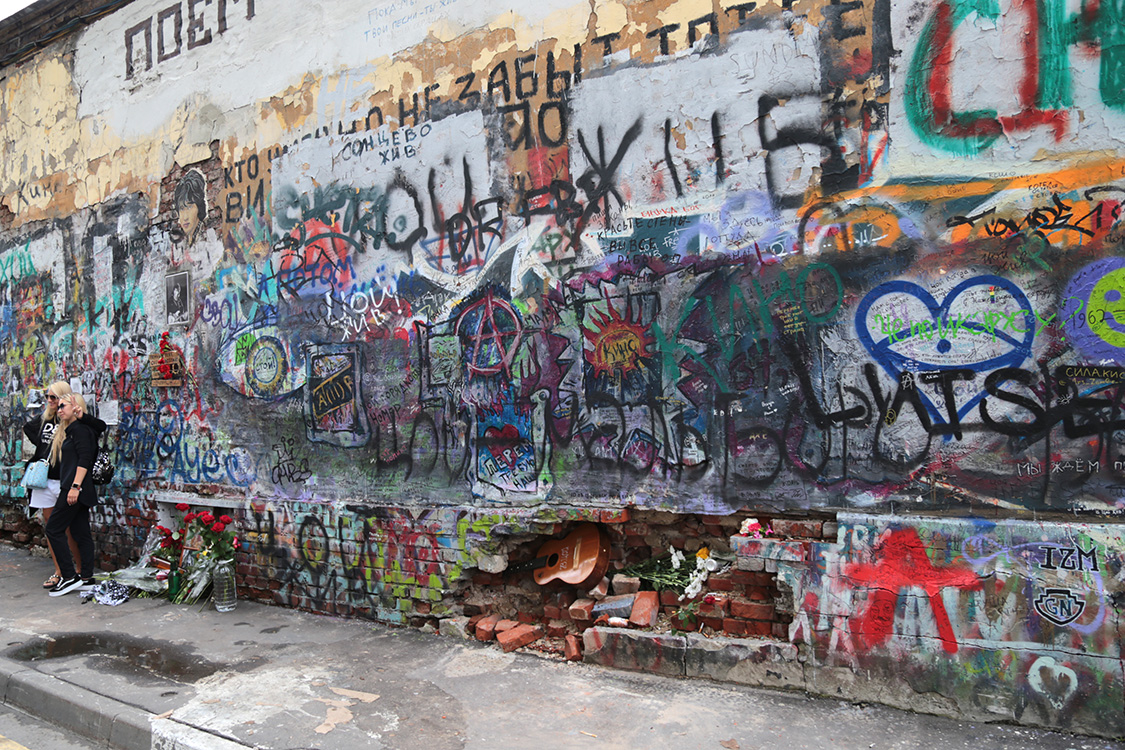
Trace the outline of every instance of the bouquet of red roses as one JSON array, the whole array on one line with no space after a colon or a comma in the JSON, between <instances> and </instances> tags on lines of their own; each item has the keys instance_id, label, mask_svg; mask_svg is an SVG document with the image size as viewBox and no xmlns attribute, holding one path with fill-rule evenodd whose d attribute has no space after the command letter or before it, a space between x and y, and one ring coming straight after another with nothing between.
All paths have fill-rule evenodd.
<instances>
[{"instance_id":1,"label":"bouquet of red roses","mask_svg":"<svg viewBox=\"0 0 1125 750\"><path fill-rule=\"evenodd\" d=\"M180 564L190 521L185 517L177 524L177 528L169 528L159 524L155 527L160 536L158 548L152 553L152 557L167 561L174 570ZM177 511L182 512L189 510L190 506L185 503L180 503L175 506Z\"/></svg>"},{"instance_id":2,"label":"bouquet of red roses","mask_svg":"<svg viewBox=\"0 0 1125 750\"><path fill-rule=\"evenodd\" d=\"M233 559L234 551L240 547L240 543L236 536L232 519L225 514L216 518L212 513L205 511L198 513L188 513L184 519L189 526L191 531L198 534L201 542L201 554L220 560Z\"/></svg>"}]
</instances>

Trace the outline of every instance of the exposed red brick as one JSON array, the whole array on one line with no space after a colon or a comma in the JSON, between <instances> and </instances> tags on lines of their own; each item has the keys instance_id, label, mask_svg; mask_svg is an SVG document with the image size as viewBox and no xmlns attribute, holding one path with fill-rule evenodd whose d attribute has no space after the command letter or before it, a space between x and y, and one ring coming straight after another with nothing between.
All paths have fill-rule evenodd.
<instances>
[{"instance_id":1,"label":"exposed red brick","mask_svg":"<svg viewBox=\"0 0 1125 750\"><path fill-rule=\"evenodd\" d=\"M569 614L567 610L561 607L554 605L544 605L544 617L550 620L569 619Z\"/></svg>"},{"instance_id":2,"label":"exposed red brick","mask_svg":"<svg viewBox=\"0 0 1125 750\"><path fill-rule=\"evenodd\" d=\"M546 602L564 609L568 608L578 597L574 590L570 588L555 592L551 592L546 598Z\"/></svg>"},{"instance_id":3,"label":"exposed red brick","mask_svg":"<svg viewBox=\"0 0 1125 750\"><path fill-rule=\"evenodd\" d=\"M477 640L484 641L489 641L495 638L497 625L501 620L500 616L495 614L482 618L476 625L475 633Z\"/></svg>"},{"instance_id":4,"label":"exposed red brick","mask_svg":"<svg viewBox=\"0 0 1125 750\"><path fill-rule=\"evenodd\" d=\"M709 597L705 597L699 606L699 614L708 617L725 617L730 609L730 601L727 597L721 596L713 596Z\"/></svg>"},{"instance_id":5,"label":"exposed red brick","mask_svg":"<svg viewBox=\"0 0 1125 750\"><path fill-rule=\"evenodd\" d=\"M764 585L759 576L764 575L768 576L772 583L773 577L768 574L763 574L749 571L739 570L733 570L728 574L731 581L737 584L748 585Z\"/></svg>"},{"instance_id":6,"label":"exposed red brick","mask_svg":"<svg viewBox=\"0 0 1125 750\"><path fill-rule=\"evenodd\" d=\"M766 621L746 621L746 632L749 635L764 636L771 636L773 623Z\"/></svg>"},{"instance_id":7,"label":"exposed red brick","mask_svg":"<svg viewBox=\"0 0 1125 750\"><path fill-rule=\"evenodd\" d=\"M627 535L625 541L625 547L646 547L647 545L644 536L636 535Z\"/></svg>"},{"instance_id":8,"label":"exposed red brick","mask_svg":"<svg viewBox=\"0 0 1125 750\"><path fill-rule=\"evenodd\" d=\"M499 634L496 638L500 644L503 651L508 652L527 645L539 639L543 636L543 632L541 628L537 626L528 624L520 624L515 627Z\"/></svg>"},{"instance_id":9,"label":"exposed red brick","mask_svg":"<svg viewBox=\"0 0 1125 750\"><path fill-rule=\"evenodd\" d=\"M615 574L612 579L612 586L614 593L618 595L629 594L639 593L641 582L639 578L626 576L621 574Z\"/></svg>"},{"instance_id":10,"label":"exposed red brick","mask_svg":"<svg viewBox=\"0 0 1125 750\"><path fill-rule=\"evenodd\" d=\"M670 616L670 622L674 630L681 631L695 631L699 625L698 618L694 617L681 618L676 616Z\"/></svg>"},{"instance_id":11,"label":"exposed red brick","mask_svg":"<svg viewBox=\"0 0 1125 750\"><path fill-rule=\"evenodd\" d=\"M726 592L734 590L734 583L730 578L724 577L710 577L706 583L707 587L710 591L719 591Z\"/></svg>"},{"instance_id":12,"label":"exposed red brick","mask_svg":"<svg viewBox=\"0 0 1125 750\"><path fill-rule=\"evenodd\" d=\"M704 531L708 534L714 537L722 537L726 535L726 533L720 524L704 524Z\"/></svg>"},{"instance_id":13,"label":"exposed red brick","mask_svg":"<svg viewBox=\"0 0 1125 750\"><path fill-rule=\"evenodd\" d=\"M521 623L528 623L532 624L540 622L541 618L533 614L521 611L517 613L517 620Z\"/></svg>"},{"instance_id":14,"label":"exposed red brick","mask_svg":"<svg viewBox=\"0 0 1125 750\"><path fill-rule=\"evenodd\" d=\"M728 635L746 635L748 622L746 621L733 618L725 618L723 621L723 632Z\"/></svg>"},{"instance_id":15,"label":"exposed red brick","mask_svg":"<svg viewBox=\"0 0 1125 750\"><path fill-rule=\"evenodd\" d=\"M723 631L723 618L703 617L699 617L697 621L717 631Z\"/></svg>"},{"instance_id":16,"label":"exposed red brick","mask_svg":"<svg viewBox=\"0 0 1125 750\"><path fill-rule=\"evenodd\" d=\"M420 601L415 603L415 610L418 614L423 615L429 614L431 611L431 604L428 602L424 602Z\"/></svg>"},{"instance_id":17,"label":"exposed red brick","mask_svg":"<svg viewBox=\"0 0 1125 750\"><path fill-rule=\"evenodd\" d=\"M588 595L591 598L598 600L605 598L609 589L609 578L604 578L593 588L589 590Z\"/></svg>"},{"instance_id":18,"label":"exposed red brick","mask_svg":"<svg viewBox=\"0 0 1125 750\"><path fill-rule=\"evenodd\" d=\"M564 639L564 655L567 661L577 661L582 659L582 639L575 635L567 635Z\"/></svg>"},{"instance_id":19,"label":"exposed red brick","mask_svg":"<svg viewBox=\"0 0 1125 750\"><path fill-rule=\"evenodd\" d=\"M675 591L670 589L666 589L660 592L660 601L662 605L671 606L679 606L679 594Z\"/></svg>"},{"instance_id":20,"label":"exposed red brick","mask_svg":"<svg viewBox=\"0 0 1125 750\"><path fill-rule=\"evenodd\" d=\"M746 586L744 589L746 598L755 601L760 601L769 600L770 598L767 587L756 586Z\"/></svg>"},{"instance_id":21,"label":"exposed red brick","mask_svg":"<svg viewBox=\"0 0 1125 750\"><path fill-rule=\"evenodd\" d=\"M771 628L773 637L784 639L788 639L788 625L778 622L774 622Z\"/></svg>"},{"instance_id":22,"label":"exposed red brick","mask_svg":"<svg viewBox=\"0 0 1125 750\"><path fill-rule=\"evenodd\" d=\"M737 617L749 620L773 620L775 611L774 605L757 602L751 602L739 600L733 600L730 604L730 613L733 617Z\"/></svg>"},{"instance_id":23,"label":"exposed red brick","mask_svg":"<svg viewBox=\"0 0 1125 750\"><path fill-rule=\"evenodd\" d=\"M495 632L498 636L499 634L515 628L520 624L519 622L511 619L501 619L496 623Z\"/></svg>"},{"instance_id":24,"label":"exposed red brick","mask_svg":"<svg viewBox=\"0 0 1125 750\"><path fill-rule=\"evenodd\" d=\"M650 591L636 593L636 596L629 619L629 623L637 627L648 628L654 626L659 612L659 600L656 592Z\"/></svg>"},{"instance_id":25,"label":"exposed red brick","mask_svg":"<svg viewBox=\"0 0 1125 750\"><path fill-rule=\"evenodd\" d=\"M575 601L568 609L569 614L572 619L578 621L591 621L593 608L595 602L591 599L583 598Z\"/></svg>"},{"instance_id":26,"label":"exposed red brick","mask_svg":"<svg viewBox=\"0 0 1125 750\"><path fill-rule=\"evenodd\" d=\"M775 534L782 537L811 538L819 539L822 534L823 522L818 520L805 520L773 519L772 526Z\"/></svg>"},{"instance_id":27,"label":"exposed red brick","mask_svg":"<svg viewBox=\"0 0 1125 750\"><path fill-rule=\"evenodd\" d=\"M732 575L732 579L745 585L769 587L775 586L777 582L776 574L763 572L737 571L739 573L744 575L739 576L744 580L738 581Z\"/></svg>"},{"instance_id":28,"label":"exposed red brick","mask_svg":"<svg viewBox=\"0 0 1125 750\"><path fill-rule=\"evenodd\" d=\"M564 620L554 619L548 621L545 627L546 634L551 637L563 637L569 633L569 620Z\"/></svg>"}]
</instances>

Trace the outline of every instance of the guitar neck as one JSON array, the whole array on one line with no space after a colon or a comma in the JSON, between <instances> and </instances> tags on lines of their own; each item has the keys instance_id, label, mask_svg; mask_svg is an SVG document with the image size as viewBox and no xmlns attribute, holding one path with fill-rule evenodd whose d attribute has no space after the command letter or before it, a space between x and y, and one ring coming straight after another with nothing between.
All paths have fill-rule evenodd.
<instances>
[{"instance_id":1,"label":"guitar neck","mask_svg":"<svg viewBox=\"0 0 1125 750\"><path fill-rule=\"evenodd\" d=\"M549 561L550 557L545 555L508 567L508 573L517 573L542 567Z\"/></svg>"}]
</instances>

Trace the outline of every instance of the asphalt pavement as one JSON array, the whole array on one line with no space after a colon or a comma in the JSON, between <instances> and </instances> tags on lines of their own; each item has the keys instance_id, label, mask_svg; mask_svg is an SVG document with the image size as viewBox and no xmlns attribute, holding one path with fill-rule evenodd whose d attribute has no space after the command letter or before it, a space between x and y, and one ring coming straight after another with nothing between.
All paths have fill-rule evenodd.
<instances>
[{"instance_id":1,"label":"asphalt pavement","mask_svg":"<svg viewBox=\"0 0 1125 750\"><path fill-rule=\"evenodd\" d=\"M51 566L43 556L0 544L0 701L105 745L126 750L232 750L250 747L277 750L380 748L441 750L445 748L675 748L807 750L893 748L1091 750L1123 747L1110 741L999 724L970 724L942 718L735 685L617 671L528 652L503 653L496 644L315 615L242 601L233 613L220 614L207 605L179 606L162 599L134 599L115 607L81 601L77 593L51 599L40 586Z\"/></svg>"}]
</instances>

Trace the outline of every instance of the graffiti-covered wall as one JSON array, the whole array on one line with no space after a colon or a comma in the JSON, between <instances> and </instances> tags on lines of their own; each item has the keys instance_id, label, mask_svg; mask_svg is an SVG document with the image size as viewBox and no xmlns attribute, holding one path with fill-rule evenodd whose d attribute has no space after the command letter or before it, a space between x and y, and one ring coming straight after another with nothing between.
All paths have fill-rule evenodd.
<instances>
[{"instance_id":1,"label":"graffiti-covered wall","mask_svg":"<svg viewBox=\"0 0 1125 750\"><path fill-rule=\"evenodd\" d=\"M1125 732L1121 703L1120 584L1122 538L1119 526L954 519L927 519L841 514L838 538L829 543L744 540L739 551L747 560L770 559L791 595L789 636L807 658L802 686L822 693L880 694L880 701L914 708L928 700L941 712L967 715L979 720L1004 719L1117 736Z\"/></svg>"},{"instance_id":2,"label":"graffiti-covered wall","mask_svg":"<svg viewBox=\"0 0 1125 750\"><path fill-rule=\"evenodd\" d=\"M629 509L708 515L915 511L995 518L1113 516L1125 509L1125 253L1125 150L1119 10L1111 4L783 0L764 3L711 0L479 3L462 0L336 0L326 3L136 0L6 69L0 84L0 335L3 340L0 460L18 468L22 421L40 408L30 394L55 379L77 380L107 422L118 475L99 514L103 545L125 561L141 544L156 502L187 498L234 510L249 536L244 574L284 603L398 620L407 612L441 612L445 593L497 551L498 536L546 532L569 518L606 519ZM868 628L854 637L881 648Z\"/></svg>"}]
</instances>

